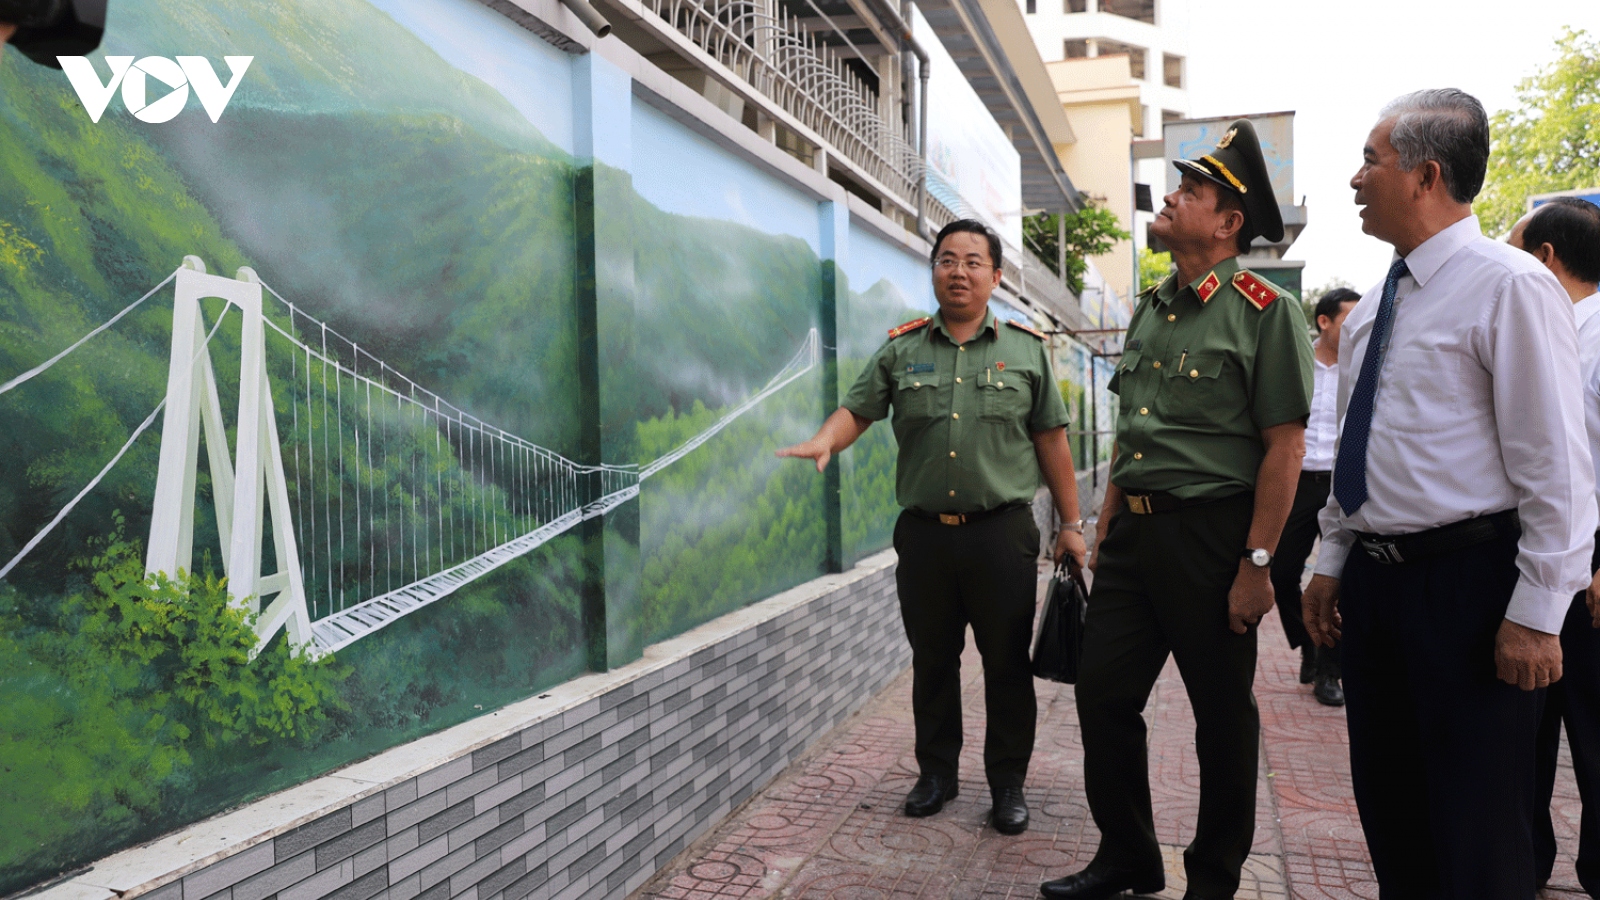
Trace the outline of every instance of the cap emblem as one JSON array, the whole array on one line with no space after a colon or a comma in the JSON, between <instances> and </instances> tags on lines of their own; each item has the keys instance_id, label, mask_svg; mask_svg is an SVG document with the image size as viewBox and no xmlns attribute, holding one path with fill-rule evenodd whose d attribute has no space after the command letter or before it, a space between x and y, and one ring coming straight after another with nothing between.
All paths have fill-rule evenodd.
<instances>
[{"instance_id":1,"label":"cap emblem","mask_svg":"<svg viewBox=\"0 0 1600 900\"><path fill-rule=\"evenodd\" d=\"M1238 130L1236 127L1230 129L1226 132L1218 143L1216 149L1226 149L1231 143L1237 134Z\"/></svg>"}]
</instances>

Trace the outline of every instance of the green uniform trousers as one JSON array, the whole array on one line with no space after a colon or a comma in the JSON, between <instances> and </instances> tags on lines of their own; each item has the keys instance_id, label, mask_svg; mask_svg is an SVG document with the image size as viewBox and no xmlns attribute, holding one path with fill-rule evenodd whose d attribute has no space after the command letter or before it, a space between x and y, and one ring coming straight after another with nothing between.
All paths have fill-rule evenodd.
<instances>
[{"instance_id":1,"label":"green uniform trousers","mask_svg":"<svg viewBox=\"0 0 1600 900\"><path fill-rule=\"evenodd\" d=\"M1258 641L1254 627L1242 636L1228 630L1228 594L1237 573L1253 512L1253 495L1247 493L1176 511L1146 515L1119 512L1101 546L1087 613L1084 656L1076 696L1083 741L1087 799L1102 836L1096 862L1149 874L1164 869L1153 818L1142 710L1170 653L1175 659L1194 711L1201 800L1194 837L1184 854L1189 894L1209 898L1232 898L1253 841L1258 759L1259 717L1252 691Z\"/></svg>"},{"instance_id":2,"label":"green uniform trousers","mask_svg":"<svg viewBox=\"0 0 1600 900\"><path fill-rule=\"evenodd\" d=\"M983 663L986 717L984 761L990 787L1023 787L1035 740L1036 701L1029 657L1038 580L1039 531L1029 506L1019 507L972 524L949 526L902 513L895 528L894 545L899 557L896 579L903 622L912 651L915 752L922 774L955 779L963 741L960 678L960 659L969 622Z\"/></svg>"}]
</instances>

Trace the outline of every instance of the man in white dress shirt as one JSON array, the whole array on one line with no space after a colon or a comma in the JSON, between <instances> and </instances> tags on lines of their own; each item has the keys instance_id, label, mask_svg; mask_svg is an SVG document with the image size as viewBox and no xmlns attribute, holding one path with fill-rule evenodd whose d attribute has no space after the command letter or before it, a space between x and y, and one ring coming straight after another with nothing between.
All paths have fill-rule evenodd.
<instances>
[{"instance_id":1,"label":"man in white dress shirt","mask_svg":"<svg viewBox=\"0 0 1600 900\"><path fill-rule=\"evenodd\" d=\"M1579 882L1591 897L1600 897L1600 629L1600 580L1598 576L1586 591L1574 595L1561 630L1564 678L1548 689L1537 741L1537 798L1533 821L1537 881L1542 886L1552 873L1557 847L1550 812L1563 719L1583 806L1576 870ZM1577 198L1557 198L1517 222L1508 243L1531 254L1551 270L1574 305L1584 389L1583 397L1591 455L1600 458L1600 315L1600 220L1600 207ZM1591 559L1590 569L1600 574L1600 559Z\"/></svg>"},{"instance_id":2,"label":"man in white dress shirt","mask_svg":"<svg viewBox=\"0 0 1600 900\"><path fill-rule=\"evenodd\" d=\"M1301 650L1300 684L1314 684L1313 695L1323 705L1340 706L1346 701L1340 684L1338 647L1316 647L1305 630L1301 608L1301 587L1305 564L1320 533L1318 518L1329 497L1337 431L1338 348L1341 325L1361 295L1347 288L1336 288L1325 293L1317 302L1314 317L1318 333L1314 346L1314 391L1305 436L1306 449L1292 507L1272 562L1271 578L1278 612L1290 646Z\"/></svg>"},{"instance_id":3,"label":"man in white dress shirt","mask_svg":"<svg viewBox=\"0 0 1600 900\"><path fill-rule=\"evenodd\" d=\"M1573 594L1587 586L1596 525L1595 482L1583 420L1576 331L1569 301L1550 272L1529 255L1483 236L1469 205L1482 185L1490 145L1484 107L1470 95L1450 89L1418 92L1393 100L1367 138L1362 165L1352 179L1365 231L1394 246L1397 255L1383 283L1369 290L1344 324L1340 350L1340 430L1331 499L1322 516L1323 549L1303 600L1307 630L1321 646L1340 639L1354 792L1383 900L1514 900L1534 897L1536 876L1531 821L1535 800L1534 747L1543 689L1562 677L1560 630Z\"/></svg>"}]
</instances>

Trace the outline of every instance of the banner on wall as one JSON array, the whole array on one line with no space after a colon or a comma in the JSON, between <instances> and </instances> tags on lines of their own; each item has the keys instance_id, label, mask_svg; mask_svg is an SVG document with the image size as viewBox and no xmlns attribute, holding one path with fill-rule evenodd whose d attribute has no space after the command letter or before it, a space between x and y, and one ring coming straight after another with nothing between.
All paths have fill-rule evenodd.
<instances>
[{"instance_id":1,"label":"banner on wall","mask_svg":"<svg viewBox=\"0 0 1600 900\"><path fill-rule=\"evenodd\" d=\"M974 91L919 10L914 9L913 31L917 40L928 52L931 60L928 93L929 192L959 215L980 219L991 226L1012 247L1022 246L1022 216L1020 155Z\"/></svg>"}]
</instances>

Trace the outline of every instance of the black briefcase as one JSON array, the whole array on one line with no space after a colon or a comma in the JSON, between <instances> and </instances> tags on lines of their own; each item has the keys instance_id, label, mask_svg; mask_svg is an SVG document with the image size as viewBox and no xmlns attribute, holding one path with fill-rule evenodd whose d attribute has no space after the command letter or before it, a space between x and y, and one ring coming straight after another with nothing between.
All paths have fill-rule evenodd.
<instances>
[{"instance_id":1,"label":"black briefcase","mask_svg":"<svg viewBox=\"0 0 1600 900\"><path fill-rule=\"evenodd\" d=\"M1074 685L1078 677L1083 650L1084 625L1087 603L1087 592L1081 570L1069 557L1058 568L1050 581L1032 652L1032 671L1037 678Z\"/></svg>"}]
</instances>

